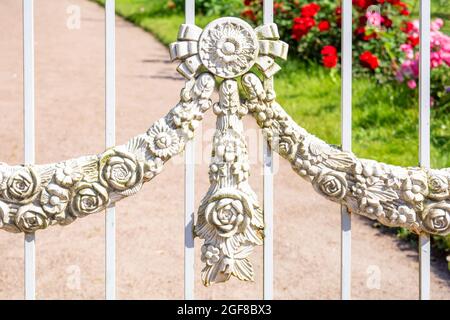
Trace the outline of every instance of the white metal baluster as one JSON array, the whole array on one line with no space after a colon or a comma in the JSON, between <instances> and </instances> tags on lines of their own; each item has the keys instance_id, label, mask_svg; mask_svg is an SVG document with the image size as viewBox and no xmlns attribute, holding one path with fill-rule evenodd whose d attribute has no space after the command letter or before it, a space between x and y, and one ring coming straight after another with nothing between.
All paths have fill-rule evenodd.
<instances>
[{"instance_id":1,"label":"white metal baluster","mask_svg":"<svg viewBox=\"0 0 450 320\"><path fill-rule=\"evenodd\" d=\"M420 0L420 51L419 74L419 112L420 116L419 125L420 135L419 142L419 152L420 166L424 168L430 168L430 0ZM425 300L430 299L430 237L427 235L420 235L419 240L420 272L420 299Z\"/></svg>"},{"instance_id":2,"label":"white metal baluster","mask_svg":"<svg viewBox=\"0 0 450 320\"><path fill-rule=\"evenodd\" d=\"M105 143L107 148L115 146L115 0L106 0L105 5L105 95ZM114 205L110 205L106 210L105 223L105 285L106 299L113 300L116 298L116 238L115 225L116 221Z\"/></svg>"},{"instance_id":3,"label":"white metal baluster","mask_svg":"<svg viewBox=\"0 0 450 320\"><path fill-rule=\"evenodd\" d=\"M264 213L264 223L265 229L264 244L263 287L263 298L266 300L273 300L273 152L269 145L268 141L264 138L263 145L263 189L264 197L263 201ZM263 23L268 24L273 23L273 0L263 0ZM264 85L266 88L273 88L273 78L265 80Z\"/></svg>"},{"instance_id":4,"label":"white metal baluster","mask_svg":"<svg viewBox=\"0 0 450 320\"><path fill-rule=\"evenodd\" d=\"M33 164L35 161L35 125L34 121L35 105L34 68L34 5L33 0L23 0L23 55L24 89L23 93L24 101L24 160L25 164ZM25 299L30 300L35 300L36 279L35 270L36 270L35 245L35 233L25 234L24 247L25 295Z\"/></svg>"},{"instance_id":5,"label":"white metal baluster","mask_svg":"<svg viewBox=\"0 0 450 320\"><path fill-rule=\"evenodd\" d=\"M342 6L341 63L341 136L342 150L347 151L351 151L352 135L352 0L342 0ZM351 217L346 207L342 205L341 210L341 299L346 300L351 299Z\"/></svg>"},{"instance_id":6,"label":"white metal baluster","mask_svg":"<svg viewBox=\"0 0 450 320\"><path fill-rule=\"evenodd\" d=\"M184 298L187 300L194 300L194 265L195 261L193 228L194 224L195 196L195 147L194 138L186 143L185 152L185 239L184 262ZM185 23L190 24L195 24L195 0L185 0Z\"/></svg>"}]
</instances>

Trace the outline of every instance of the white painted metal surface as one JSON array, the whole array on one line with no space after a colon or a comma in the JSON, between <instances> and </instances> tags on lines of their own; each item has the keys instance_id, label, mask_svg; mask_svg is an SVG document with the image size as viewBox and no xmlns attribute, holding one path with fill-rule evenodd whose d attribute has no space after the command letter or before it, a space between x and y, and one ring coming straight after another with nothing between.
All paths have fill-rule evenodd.
<instances>
[{"instance_id":1,"label":"white painted metal surface","mask_svg":"<svg viewBox=\"0 0 450 320\"><path fill-rule=\"evenodd\" d=\"M35 109L34 62L34 5L33 0L23 0L23 51L24 93L24 160L25 164L33 164L35 161ZM36 279L35 274L35 266L36 262L35 255L35 234L25 234L24 245L24 256L25 262L24 266L25 274L25 299L30 300L35 300Z\"/></svg>"},{"instance_id":2,"label":"white painted metal surface","mask_svg":"<svg viewBox=\"0 0 450 320\"><path fill-rule=\"evenodd\" d=\"M194 245L194 236L193 232L195 204L195 140L193 139L186 143L185 150L185 241L184 264L184 298L187 300L194 300L194 271L195 258ZM195 0L185 0L185 23L190 24L195 24Z\"/></svg>"},{"instance_id":3,"label":"white painted metal surface","mask_svg":"<svg viewBox=\"0 0 450 320\"><path fill-rule=\"evenodd\" d=\"M263 279L263 296L265 300L273 300L273 216L273 152L266 139L264 139L263 146L263 192L264 222L265 226L264 249ZM268 24L273 23L273 0L263 0L263 23ZM269 79L266 79L264 84L266 88L269 87L273 87L273 78Z\"/></svg>"},{"instance_id":4,"label":"white painted metal surface","mask_svg":"<svg viewBox=\"0 0 450 320\"><path fill-rule=\"evenodd\" d=\"M419 152L420 166L426 168L430 168L430 0L420 0L420 51L419 74L419 128L420 132L419 137ZM425 300L430 299L430 239L429 235L421 235L419 242L420 270L420 299Z\"/></svg>"},{"instance_id":5,"label":"white painted metal surface","mask_svg":"<svg viewBox=\"0 0 450 320\"><path fill-rule=\"evenodd\" d=\"M106 0L105 5L105 59L105 77L106 81L105 100L105 143L107 148L115 146L115 0ZM116 246L115 217L115 207L113 203L106 209L105 224L105 285L106 299L111 300L116 299Z\"/></svg>"},{"instance_id":6,"label":"white painted metal surface","mask_svg":"<svg viewBox=\"0 0 450 320\"><path fill-rule=\"evenodd\" d=\"M341 138L342 150L347 151L351 151L352 135L352 0L343 0L342 5L342 31L341 54ZM346 207L342 205L341 210L341 299L346 300L351 299L351 217Z\"/></svg>"}]
</instances>

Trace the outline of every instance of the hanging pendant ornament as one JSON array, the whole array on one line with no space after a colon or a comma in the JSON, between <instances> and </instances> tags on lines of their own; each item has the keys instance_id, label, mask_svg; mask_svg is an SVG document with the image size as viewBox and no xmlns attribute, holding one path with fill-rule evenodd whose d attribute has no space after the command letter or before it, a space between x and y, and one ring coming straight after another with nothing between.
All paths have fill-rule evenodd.
<instances>
[{"instance_id":1,"label":"hanging pendant ornament","mask_svg":"<svg viewBox=\"0 0 450 320\"><path fill-rule=\"evenodd\" d=\"M207 286L213 283L227 281L232 275L242 280L253 280L253 268L248 258L254 246L263 244L263 218L262 211L255 194L248 183L249 171L250 167L246 143L241 119L247 112L247 108L240 103L237 81L233 80L225 80L220 86L219 91L220 101L212 107L217 119L216 130L213 141L212 161L209 168L209 178L211 185L199 208L197 223L195 229L196 234L205 241L201 249L202 253L201 259L205 265L202 271L202 282Z\"/></svg>"}]
</instances>

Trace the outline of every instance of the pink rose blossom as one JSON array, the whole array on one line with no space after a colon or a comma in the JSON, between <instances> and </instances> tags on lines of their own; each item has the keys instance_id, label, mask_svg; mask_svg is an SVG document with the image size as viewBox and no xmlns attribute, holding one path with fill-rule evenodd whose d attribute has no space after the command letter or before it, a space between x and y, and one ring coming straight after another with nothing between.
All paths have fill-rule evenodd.
<instances>
[{"instance_id":1,"label":"pink rose blossom","mask_svg":"<svg viewBox=\"0 0 450 320\"><path fill-rule=\"evenodd\" d=\"M417 86L416 81L411 79L412 80L407 81L407 84L410 89L415 89Z\"/></svg>"},{"instance_id":2,"label":"pink rose blossom","mask_svg":"<svg viewBox=\"0 0 450 320\"><path fill-rule=\"evenodd\" d=\"M438 18L433 21L431 25L430 40L430 67L433 69L443 66L445 67L450 66L450 36L447 35L439 31L442 27L444 23L443 20ZM407 86L411 89L415 89L417 86L417 81L419 74L419 46L414 47L409 43L400 44L400 49L403 53L403 58L400 67L397 71L395 77L398 82L402 82L406 81ZM412 21L412 29L407 34L408 38L413 37L419 37L419 20Z\"/></svg>"},{"instance_id":3,"label":"pink rose blossom","mask_svg":"<svg viewBox=\"0 0 450 320\"><path fill-rule=\"evenodd\" d=\"M381 24L383 18L381 17L380 13L376 12L372 12L368 11L367 13L366 11L366 16L368 25L374 27L379 27Z\"/></svg>"},{"instance_id":4,"label":"pink rose blossom","mask_svg":"<svg viewBox=\"0 0 450 320\"><path fill-rule=\"evenodd\" d=\"M439 31L444 24L443 20L440 18L439 18L435 19L435 20L431 22L431 30L434 31Z\"/></svg>"}]
</instances>

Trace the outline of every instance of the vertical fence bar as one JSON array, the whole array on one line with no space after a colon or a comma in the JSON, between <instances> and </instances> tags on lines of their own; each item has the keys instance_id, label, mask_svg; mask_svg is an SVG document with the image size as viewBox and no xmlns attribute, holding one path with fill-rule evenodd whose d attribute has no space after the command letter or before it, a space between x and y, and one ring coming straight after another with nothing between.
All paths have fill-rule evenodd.
<instances>
[{"instance_id":1,"label":"vertical fence bar","mask_svg":"<svg viewBox=\"0 0 450 320\"><path fill-rule=\"evenodd\" d=\"M264 138L263 145L263 192L264 224L265 228L264 245L263 280L263 298L266 300L273 300L273 152L269 145L268 141ZM268 24L273 23L273 0L263 0L263 23ZM273 78L264 80L264 85L266 89L273 88Z\"/></svg>"},{"instance_id":2,"label":"vertical fence bar","mask_svg":"<svg viewBox=\"0 0 450 320\"><path fill-rule=\"evenodd\" d=\"M115 0L106 0L105 5L105 95L105 143L107 148L115 146ZM105 293L107 301L116 299L116 238L115 225L116 221L114 205L110 205L106 210L105 221Z\"/></svg>"},{"instance_id":3,"label":"vertical fence bar","mask_svg":"<svg viewBox=\"0 0 450 320\"><path fill-rule=\"evenodd\" d=\"M23 59L24 87L23 91L24 107L24 160L25 164L33 164L35 161L35 125L34 121L35 107L34 63L34 5L33 0L23 0ZM24 245L24 267L25 299L30 300L35 300L36 279L35 270L36 259L35 254L35 233L25 234Z\"/></svg>"},{"instance_id":4,"label":"vertical fence bar","mask_svg":"<svg viewBox=\"0 0 450 320\"><path fill-rule=\"evenodd\" d=\"M420 166L424 168L430 168L430 0L420 0L420 51L419 74L419 156ZM420 278L420 299L425 300L430 299L430 255L431 251L430 244L430 237L427 235L420 235L419 240Z\"/></svg>"},{"instance_id":5,"label":"vertical fence bar","mask_svg":"<svg viewBox=\"0 0 450 320\"><path fill-rule=\"evenodd\" d=\"M341 138L342 150L347 151L351 151L352 135L352 0L342 0L342 18L341 51ZM341 210L341 299L346 300L351 299L351 217L346 207L342 205Z\"/></svg>"},{"instance_id":6,"label":"vertical fence bar","mask_svg":"<svg viewBox=\"0 0 450 320\"><path fill-rule=\"evenodd\" d=\"M194 226L195 194L195 147L194 138L186 143L185 152L185 239L184 262L184 298L187 300L194 300L194 266L195 262L193 225ZM185 23L190 24L195 24L195 0L185 0Z\"/></svg>"}]
</instances>

